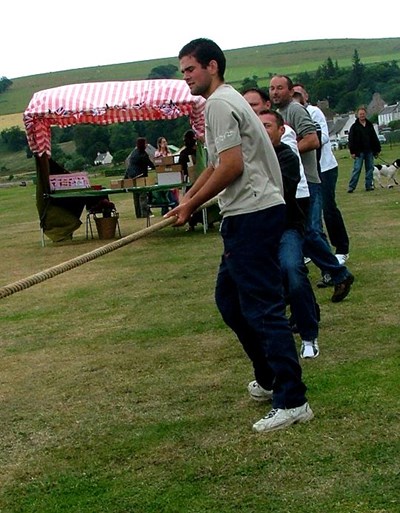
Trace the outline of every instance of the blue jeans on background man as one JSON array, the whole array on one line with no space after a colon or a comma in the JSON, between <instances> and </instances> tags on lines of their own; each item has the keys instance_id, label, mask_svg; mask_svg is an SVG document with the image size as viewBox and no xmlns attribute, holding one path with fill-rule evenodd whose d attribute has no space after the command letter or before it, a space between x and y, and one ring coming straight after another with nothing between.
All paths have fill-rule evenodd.
<instances>
[{"instance_id":1,"label":"blue jeans on background man","mask_svg":"<svg viewBox=\"0 0 400 513\"><path fill-rule=\"evenodd\" d=\"M294 320L302 340L312 341L318 337L318 317L315 296L310 282L308 278L308 271L304 261L303 250L304 236L295 229L286 229L282 236L279 249L279 258L283 279L285 289L287 292L292 316Z\"/></svg>"},{"instance_id":2,"label":"blue jeans on background man","mask_svg":"<svg viewBox=\"0 0 400 513\"><path fill-rule=\"evenodd\" d=\"M342 215L336 203L335 193L338 176L338 165L336 167L323 172L320 174L322 187L322 200L323 216L326 228L331 245L336 248L334 253L344 255L349 253L349 239Z\"/></svg>"},{"instance_id":3,"label":"blue jeans on background man","mask_svg":"<svg viewBox=\"0 0 400 513\"><path fill-rule=\"evenodd\" d=\"M329 274L334 284L342 283L350 274L346 266L340 264L335 256L332 252L323 229L322 220L322 188L321 183L308 183L310 197L310 201L308 217L306 225L306 232L305 237L304 252L322 272L324 274Z\"/></svg>"},{"instance_id":4,"label":"blue jeans on background man","mask_svg":"<svg viewBox=\"0 0 400 513\"><path fill-rule=\"evenodd\" d=\"M355 158L354 164L348 188L348 192L352 192L356 189L359 179L363 163L365 161L365 188L367 191L373 189L373 176L374 160L374 156L372 152L363 152Z\"/></svg>"},{"instance_id":5,"label":"blue jeans on background man","mask_svg":"<svg viewBox=\"0 0 400 513\"><path fill-rule=\"evenodd\" d=\"M252 213L225 217L222 222L220 230L223 239L224 249L217 278L215 294L216 303L224 321L235 333L253 364L255 378L260 386L267 390L273 390L272 408L293 408L303 405L306 401L305 395L306 387L301 380L302 373L297 354L294 340L285 313L285 305L282 280L278 257L278 250L285 223L285 205L280 205Z\"/></svg>"}]
</instances>

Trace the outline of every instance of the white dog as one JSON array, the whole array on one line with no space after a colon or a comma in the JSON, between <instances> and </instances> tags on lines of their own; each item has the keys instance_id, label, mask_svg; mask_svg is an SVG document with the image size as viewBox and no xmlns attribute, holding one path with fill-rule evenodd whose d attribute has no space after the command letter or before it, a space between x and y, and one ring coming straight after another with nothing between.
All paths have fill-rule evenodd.
<instances>
[{"instance_id":1,"label":"white dog","mask_svg":"<svg viewBox=\"0 0 400 513\"><path fill-rule=\"evenodd\" d=\"M389 189L395 185L393 184L399 185L395 178L396 173L400 166L400 159L396 159L392 164L388 165L384 164L385 165L378 164L374 166L374 182L378 182L381 187L384 187L381 182L381 177L386 177L387 181L386 185Z\"/></svg>"}]
</instances>

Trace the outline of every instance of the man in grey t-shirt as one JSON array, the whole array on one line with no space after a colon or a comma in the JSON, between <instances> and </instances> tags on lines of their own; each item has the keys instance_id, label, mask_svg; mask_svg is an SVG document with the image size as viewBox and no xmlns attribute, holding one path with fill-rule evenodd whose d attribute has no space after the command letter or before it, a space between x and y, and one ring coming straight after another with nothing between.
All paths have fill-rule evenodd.
<instances>
[{"instance_id":1,"label":"man in grey t-shirt","mask_svg":"<svg viewBox=\"0 0 400 513\"><path fill-rule=\"evenodd\" d=\"M285 209L280 168L274 150L261 122L243 97L230 86L224 83L225 57L221 49L212 40L195 39L183 47L179 54L181 71L193 95L200 95L205 98L206 142L209 158L208 166L185 195L180 205L168 213L167 217L176 216L176 226L185 224L195 210L208 200L218 195L222 217L221 232L224 248L217 279L215 296L217 305L225 322L236 334L253 365L255 378L248 386L250 397L258 401L272 401L272 410L252 426L256 432L266 432L284 428L294 423L307 421L313 418L313 413L307 401L295 344L285 313L282 279L278 256L278 247L285 224Z\"/></svg>"},{"instance_id":2,"label":"man in grey t-shirt","mask_svg":"<svg viewBox=\"0 0 400 513\"><path fill-rule=\"evenodd\" d=\"M340 264L332 252L322 230L322 202L321 181L318 174L316 151L320 144L318 139L316 127L305 107L293 100L293 83L290 78L284 75L276 75L271 79L269 90L271 101L282 115L285 120L293 129L296 133L298 138L298 146L304 167L310 194L310 203L306 228L304 252L319 267L324 274L329 274L334 285L334 291L330 301L337 303L347 297L355 278L344 265Z\"/></svg>"}]
</instances>

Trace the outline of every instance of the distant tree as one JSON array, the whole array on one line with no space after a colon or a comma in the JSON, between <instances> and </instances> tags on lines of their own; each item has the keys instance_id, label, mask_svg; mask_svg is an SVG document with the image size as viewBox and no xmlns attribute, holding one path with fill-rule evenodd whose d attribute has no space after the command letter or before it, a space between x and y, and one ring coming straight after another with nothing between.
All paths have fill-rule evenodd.
<instances>
[{"instance_id":1,"label":"distant tree","mask_svg":"<svg viewBox=\"0 0 400 513\"><path fill-rule=\"evenodd\" d=\"M251 77L247 77L243 80L240 88L240 92L242 93L249 89L258 87L258 81L259 77L254 75Z\"/></svg>"},{"instance_id":2,"label":"distant tree","mask_svg":"<svg viewBox=\"0 0 400 513\"><path fill-rule=\"evenodd\" d=\"M0 93L2 93L6 91L13 83L11 80L4 76L0 77Z\"/></svg>"},{"instance_id":3,"label":"distant tree","mask_svg":"<svg viewBox=\"0 0 400 513\"><path fill-rule=\"evenodd\" d=\"M357 49L355 49L352 60L352 69L349 78L348 86L349 90L356 90L363 80L365 67L361 62Z\"/></svg>"},{"instance_id":4,"label":"distant tree","mask_svg":"<svg viewBox=\"0 0 400 513\"><path fill-rule=\"evenodd\" d=\"M113 164L114 166L119 165L125 162L126 158L128 157L131 152L133 148L129 148L129 149L122 150L122 149L117 151L113 153Z\"/></svg>"},{"instance_id":5,"label":"distant tree","mask_svg":"<svg viewBox=\"0 0 400 513\"><path fill-rule=\"evenodd\" d=\"M368 117L370 121L374 124L378 124L379 117L378 114L370 114L372 115L368 115L370 116Z\"/></svg>"},{"instance_id":6,"label":"distant tree","mask_svg":"<svg viewBox=\"0 0 400 513\"><path fill-rule=\"evenodd\" d=\"M103 153L109 150L110 137L109 128L108 126L86 125L75 125L73 132L73 137L76 147L76 152L85 158L88 163L92 164L96 157L98 152Z\"/></svg>"},{"instance_id":7,"label":"distant tree","mask_svg":"<svg viewBox=\"0 0 400 513\"><path fill-rule=\"evenodd\" d=\"M390 130L399 130L400 128L400 120L396 120L389 122L388 126L392 129Z\"/></svg>"},{"instance_id":8,"label":"distant tree","mask_svg":"<svg viewBox=\"0 0 400 513\"><path fill-rule=\"evenodd\" d=\"M320 66L318 68L315 78L318 80L333 80L337 77L339 68L336 60L336 65L335 66L332 60L329 56L324 63Z\"/></svg>"},{"instance_id":9,"label":"distant tree","mask_svg":"<svg viewBox=\"0 0 400 513\"><path fill-rule=\"evenodd\" d=\"M79 155L75 154L68 157L64 164L64 166L67 171L81 171L87 167L87 162L85 158Z\"/></svg>"},{"instance_id":10,"label":"distant tree","mask_svg":"<svg viewBox=\"0 0 400 513\"><path fill-rule=\"evenodd\" d=\"M25 132L17 126L12 127L4 130L0 133L2 141L4 142L6 146L9 151L19 151L23 149L27 146L27 141Z\"/></svg>"},{"instance_id":11,"label":"distant tree","mask_svg":"<svg viewBox=\"0 0 400 513\"><path fill-rule=\"evenodd\" d=\"M68 158L68 157L62 149L60 145L56 143L52 140L51 156L57 163L63 166Z\"/></svg>"},{"instance_id":12,"label":"distant tree","mask_svg":"<svg viewBox=\"0 0 400 513\"><path fill-rule=\"evenodd\" d=\"M124 150L128 148L132 149L135 145L138 134L134 122L124 122L126 123L121 123L110 125L110 133L109 150L113 155L120 150Z\"/></svg>"},{"instance_id":13,"label":"distant tree","mask_svg":"<svg viewBox=\"0 0 400 513\"><path fill-rule=\"evenodd\" d=\"M159 79L164 78L168 79L176 77L176 75L178 71L178 67L172 64L166 64L168 65L163 65L153 68L150 72L148 76L148 79Z\"/></svg>"},{"instance_id":14,"label":"distant tree","mask_svg":"<svg viewBox=\"0 0 400 513\"><path fill-rule=\"evenodd\" d=\"M63 128L55 126L51 127L51 136L52 142L62 143L63 142L68 142L73 140L73 127L72 126Z\"/></svg>"},{"instance_id":15,"label":"distant tree","mask_svg":"<svg viewBox=\"0 0 400 513\"><path fill-rule=\"evenodd\" d=\"M310 87L313 81L314 82L316 77L312 77L314 76L308 72L302 72L297 74L296 78L296 82L303 84L308 91L310 91Z\"/></svg>"}]
</instances>

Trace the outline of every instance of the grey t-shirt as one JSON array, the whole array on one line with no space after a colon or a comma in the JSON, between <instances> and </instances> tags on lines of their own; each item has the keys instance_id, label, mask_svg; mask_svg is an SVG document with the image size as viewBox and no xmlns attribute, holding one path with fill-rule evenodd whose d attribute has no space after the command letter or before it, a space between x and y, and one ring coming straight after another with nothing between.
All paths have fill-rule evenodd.
<instances>
[{"instance_id":1,"label":"grey t-shirt","mask_svg":"<svg viewBox=\"0 0 400 513\"><path fill-rule=\"evenodd\" d=\"M316 132L315 124L306 108L296 101L293 101L284 107L277 110L282 116L287 124L296 132L298 138L304 137L304 135L314 132ZM317 159L317 154L316 150L301 153L301 157L307 181L311 183L320 183L320 179L318 174Z\"/></svg>"},{"instance_id":2,"label":"grey t-shirt","mask_svg":"<svg viewBox=\"0 0 400 513\"><path fill-rule=\"evenodd\" d=\"M205 111L206 129L206 143L209 162L217 169L219 162L219 154L226 150L237 146L241 146L244 164L243 174L223 190L218 196L220 210L223 216L229 216L254 212L284 203L282 180L279 164L274 149L266 132L261 122L248 103L233 87L227 84L223 84L217 88L211 96L207 99Z\"/></svg>"}]
</instances>

